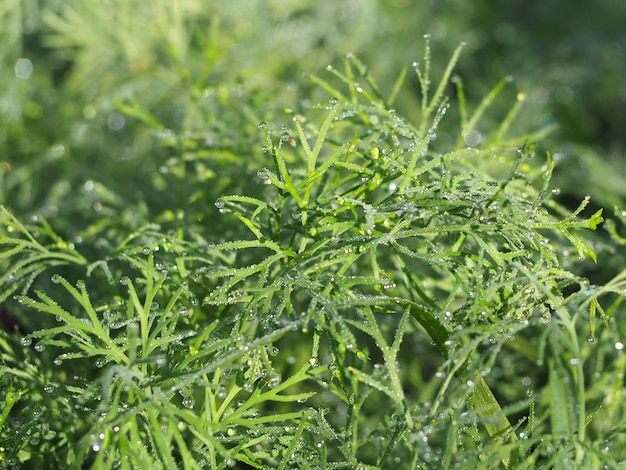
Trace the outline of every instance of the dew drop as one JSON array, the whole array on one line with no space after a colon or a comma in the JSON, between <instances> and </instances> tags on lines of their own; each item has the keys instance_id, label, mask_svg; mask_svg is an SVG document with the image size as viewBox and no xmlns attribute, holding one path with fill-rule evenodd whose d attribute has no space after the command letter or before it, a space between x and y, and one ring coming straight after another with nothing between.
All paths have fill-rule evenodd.
<instances>
[{"instance_id":1,"label":"dew drop","mask_svg":"<svg viewBox=\"0 0 626 470\"><path fill-rule=\"evenodd\" d=\"M56 274L51 277L51 282L53 282L55 284L59 284L61 281L61 276L60 276L57 274Z\"/></svg>"},{"instance_id":2,"label":"dew drop","mask_svg":"<svg viewBox=\"0 0 626 470\"><path fill-rule=\"evenodd\" d=\"M21 58L17 60L15 67L15 74L17 78L24 79L28 79L32 73L34 68L32 63L29 59L25 58Z\"/></svg>"},{"instance_id":3,"label":"dew drop","mask_svg":"<svg viewBox=\"0 0 626 470\"><path fill-rule=\"evenodd\" d=\"M21 341L22 346L27 347L31 345L32 343L32 338L28 337L23 337Z\"/></svg>"},{"instance_id":4,"label":"dew drop","mask_svg":"<svg viewBox=\"0 0 626 470\"><path fill-rule=\"evenodd\" d=\"M267 386L271 389L275 388L280 384L281 380L281 376L277 374L272 374L272 375L269 380Z\"/></svg>"},{"instance_id":5,"label":"dew drop","mask_svg":"<svg viewBox=\"0 0 626 470\"><path fill-rule=\"evenodd\" d=\"M195 405L195 399L189 395L182 400L182 403L184 407L189 409L193 409Z\"/></svg>"},{"instance_id":6,"label":"dew drop","mask_svg":"<svg viewBox=\"0 0 626 470\"><path fill-rule=\"evenodd\" d=\"M266 180L270 177L270 173L268 169L266 168L262 168L257 171L257 175L260 179L265 180Z\"/></svg>"},{"instance_id":7,"label":"dew drop","mask_svg":"<svg viewBox=\"0 0 626 470\"><path fill-rule=\"evenodd\" d=\"M264 130L267 129L267 123L265 121L261 121L258 125L258 127L260 130Z\"/></svg>"},{"instance_id":8,"label":"dew drop","mask_svg":"<svg viewBox=\"0 0 626 470\"><path fill-rule=\"evenodd\" d=\"M357 357L362 360L368 360L369 358L365 352L359 350L359 351L356 352Z\"/></svg>"},{"instance_id":9,"label":"dew drop","mask_svg":"<svg viewBox=\"0 0 626 470\"><path fill-rule=\"evenodd\" d=\"M215 202L215 207L221 210L222 209L225 207L225 202L221 199L217 199Z\"/></svg>"},{"instance_id":10,"label":"dew drop","mask_svg":"<svg viewBox=\"0 0 626 470\"><path fill-rule=\"evenodd\" d=\"M283 142L287 142L289 141L291 137L289 133L285 131L285 132L282 133L280 137Z\"/></svg>"},{"instance_id":11,"label":"dew drop","mask_svg":"<svg viewBox=\"0 0 626 470\"><path fill-rule=\"evenodd\" d=\"M587 341L591 344L596 344L597 342L598 341L596 336L590 334L587 339Z\"/></svg>"},{"instance_id":12,"label":"dew drop","mask_svg":"<svg viewBox=\"0 0 626 470\"><path fill-rule=\"evenodd\" d=\"M334 106L338 104L339 102L340 101L336 98L334 97L329 99L329 104L332 106Z\"/></svg>"},{"instance_id":13,"label":"dew drop","mask_svg":"<svg viewBox=\"0 0 626 470\"><path fill-rule=\"evenodd\" d=\"M43 352L45 349L45 345L43 343L39 343L35 345L34 349L38 352Z\"/></svg>"},{"instance_id":14,"label":"dew drop","mask_svg":"<svg viewBox=\"0 0 626 470\"><path fill-rule=\"evenodd\" d=\"M102 442L99 440L97 440L93 442L91 447L94 452L98 452L100 451L102 447Z\"/></svg>"}]
</instances>

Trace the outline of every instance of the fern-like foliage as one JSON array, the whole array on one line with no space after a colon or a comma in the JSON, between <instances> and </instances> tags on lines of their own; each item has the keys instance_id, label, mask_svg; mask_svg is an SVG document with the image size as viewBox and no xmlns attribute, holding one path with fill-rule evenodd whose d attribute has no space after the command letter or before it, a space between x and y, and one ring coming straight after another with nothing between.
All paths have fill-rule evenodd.
<instances>
[{"instance_id":1,"label":"fern-like foliage","mask_svg":"<svg viewBox=\"0 0 626 470\"><path fill-rule=\"evenodd\" d=\"M565 268L563 249L594 260L595 253L579 234L580 229L595 229L602 221L601 210L583 218L588 198L572 213L550 198L551 157L537 166L532 139L542 133L511 137L508 131L520 106L517 102L498 128L482 136L475 128L504 85L502 81L472 114L467 113L462 82L456 80L461 126L445 121L450 104L444 93L462 48L458 48L435 89L431 90L430 51L427 45L424 66L413 65L421 93L420 122L409 122L392 109L407 70L387 97L357 58L346 57L344 72L331 68L332 80L312 79L333 97L327 104L292 115L293 125L276 130L263 121L259 126L266 165L259 169L250 194L223 195L215 202L216 216L232 220L236 236L226 239L193 231L193 240L185 239L185 230L162 233L157 225L129 235L108 257L90 262L56 235L44 220L31 230L3 209L0 220L0 262L6 273L0 280L3 301L18 293L16 309L55 319L27 335L22 347L32 346L40 356L22 370L10 339L2 337L5 363L1 380L8 385L1 417L2 438L14 447L8 458L14 462L82 468L229 468L245 464L252 468L449 468L456 466L523 468L558 460L581 466L597 459L583 444L592 415L587 410L585 359L577 330L584 314L595 330L595 317L611 318L624 295L624 276L599 289ZM541 398L497 379L517 377L516 363L500 364L500 352L505 348L522 363L531 363L547 371ZM26 412L54 424L43 430L32 420L7 428L7 422ZM47 463L35 449L42 439L46 442ZM550 420L535 420L536 410L547 410ZM609 308L603 308L599 298L613 296ZM617 429L604 431L602 439L612 439ZM135 103L124 109L142 115ZM72 267L60 276L61 263Z\"/></svg>"}]
</instances>

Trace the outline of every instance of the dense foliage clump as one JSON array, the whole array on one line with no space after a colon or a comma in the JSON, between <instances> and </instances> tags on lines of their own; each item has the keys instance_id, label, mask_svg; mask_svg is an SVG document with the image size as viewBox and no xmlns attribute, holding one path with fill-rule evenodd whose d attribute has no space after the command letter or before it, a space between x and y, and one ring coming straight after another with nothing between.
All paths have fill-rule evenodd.
<instances>
[{"instance_id":1,"label":"dense foliage clump","mask_svg":"<svg viewBox=\"0 0 626 470\"><path fill-rule=\"evenodd\" d=\"M519 115L526 94L509 92L510 79L499 80L476 105L466 94L467 77L454 71L464 46L455 48L448 63L431 58L430 37L425 37L421 62L398 67L399 77L377 83L374 73L354 53L335 61L324 75L310 63L305 78L295 72L304 65L279 51L266 64L258 50L243 47L255 37L228 7L204 10L195 2L156 3L147 33L139 35L140 15L120 0L114 10L94 6L91 13L52 2L45 14L45 47L57 55L42 74L20 59L13 84L33 82L9 108L15 113L3 130L0 182L0 300L2 305L0 459L8 468L509 468L618 468L625 459L621 303L626 294L626 272L620 269L624 214L619 207L606 211L572 186L558 189L551 181L564 156L537 149L551 126L529 131ZM277 36L304 26L320 11L304 9L275 26ZM355 12L329 6L334 21L323 31L341 31ZM63 105L55 106L53 88L65 82ZM303 40L302 54L329 50ZM23 24L41 19L26 8ZM271 8L259 21L273 24ZM366 43L369 29L354 32ZM115 38L102 49L100 37ZM259 49L272 42L260 36ZM100 14L117 21L102 23Z\"/></svg>"}]
</instances>

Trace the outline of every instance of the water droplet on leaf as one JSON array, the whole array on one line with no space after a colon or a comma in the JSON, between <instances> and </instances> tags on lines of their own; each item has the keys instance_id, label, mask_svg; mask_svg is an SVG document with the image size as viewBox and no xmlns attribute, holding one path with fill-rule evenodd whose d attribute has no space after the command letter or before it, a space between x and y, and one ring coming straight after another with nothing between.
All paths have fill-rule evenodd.
<instances>
[{"instance_id":1,"label":"water droplet on leaf","mask_svg":"<svg viewBox=\"0 0 626 470\"><path fill-rule=\"evenodd\" d=\"M99 440L97 440L93 442L91 447L94 452L98 452L100 451L102 447L102 442Z\"/></svg>"}]
</instances>

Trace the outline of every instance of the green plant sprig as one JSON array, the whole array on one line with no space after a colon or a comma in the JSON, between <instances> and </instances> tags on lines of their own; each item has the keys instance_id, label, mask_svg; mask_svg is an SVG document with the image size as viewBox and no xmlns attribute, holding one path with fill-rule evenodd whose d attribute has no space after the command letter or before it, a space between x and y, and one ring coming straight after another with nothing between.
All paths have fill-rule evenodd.
<instances>
[{"instance_id":1,"label":"green plant sprig","mask_svg":"<svg viewBox=\"0 0 626 470\"><path fill-rule=\"evenodd\" d=\"M19 289L25 292L32 284L36 278L50 267L69 264L86 265L87 261L72 245L61 239L52 229L45 219L37 216L37 220L40 224L37 228L37 233L49 239L50 243L46 245L37 240L33 234L4 207L0 207L0 248L0 263L6 267L5 274L0 277L0 284L5 288L0 293L0 303L3 302Z\"/></svg>"},{"instance_id":2,"label":"green plant sprig","mask_svg":"<svg viewBox=\"0 0 626 470\"><path fill-rule=\"evenodd\" d=\"M122 456L127 467L147 464L156 468L226 468L242 463L254 468L307 468L312 461L325 468L386 468L401 462L412 465L522 468L563 459L581 465L595 461L601 444L589 441L597 410L590 413L588 367L594 360L580 337L581 319L589 320L591 335L597 335L596 316L609 323L618 313L625 293L622 274L601 288L591 285L562 262L564 249L595 261L597 255L579 231L597 228L603 221L601 209L586 217L587 198L572 212L553 200L549 182L556 167L550 155L544 167L536 167L533 139L546 130L523 136L508 135L524 100L520 94L501 124L479 142L466 141L467 133L478 128L509 80L500 81L471 112L460 77L456 80L461 124L449 123L445 93L463 46L456 49L436 86L431 83L430 43L426 41L424 67L414 66L422 96L417 120L411 123L392 108L409 68L404 68L387 99L363 62L353 56L346 57L344 70L330 69L333 82L311 77L333 97L327 103L293 116L293 129L282 128L278 138L264 122L260 124L264 147L255 181L262 185L235 186L220 176L220 185L240 194L223 195L214 202L224 231L208 243L198 225L188 231L189 214L182 208L159 215L176 227L164 234L157 225L146 225L120 238L108 257L90 263L42 221L30 230L3 208L0 261L12 270L0 280L6 296L22 288L21 304L62 322L26 336L57 355L53 363L93 364L81 381L54 367L44 374L7 367L0 378L13 380L0 424L23 405L25 393L35 393L50 411L58 404L76 411L66 419L79 417L80 425L65 434L54 450L66 465L113 468ZM220 160L186 133L171 132L137 101L117 108L167 136L161 143L175 153L165 167L179 169L174 179L179 188L204 159ZM547 369L543 397L525 395L507 381L519 371L517 362ZM56 289L28 291L38 275L64 263L87 273L75 286L59 274L51 278ZM189 190L189 201L198 206L206 192Z\"/></svg>"},{"instance_id":3,"label":"green plant sprig","mask_svg":"<svg viewBox=\"0 0 626 470\"><path fill-rule=\"evenodd\" d=\"M485 150L465 147L442 154L433 153L429 148L444 112L432 113L441 102L442 83L431 99L423 102L423 120L416 129L385 108L379 92L364 93L352 75L330 71L351 89L346 95L325 82L315 80L335 96L311 147L299 117L295 125L307 170L301 173L283 157L284 146L271 143L269 131L264 132L276 166L276 173L268 172L269 188L277 187L279 197L274 207L238 197L224 198L232 211L248 212L244 205L251 204L257 207L244 223L258 226L252 232L284 240L299 247L295 257L282 258L272 271L268 267L256 288L245 287L244 278L229 270L222 299L236 299L248 309L255 309L262 296L264 305L291 312L295 298L307 315L326 326L339 351L356 339L347 333L350 327L368 335L381 350L388 375L384 381L353 365L346 368L360 383L387 394L399 409L408 410L394 363L403 329L399 326L392 346L387 345L368 305L407 305L407 298L400 296L371 296L370 289L379 290L384 283L413 299L406 310L425 330L447 361L457 361L445 384L471 367L471 355L479 343L468 343L463 352L449 350L450 327L478 317L480 305L492 311L486 315L495 325L507 318L531 319L522 306L532 305L549 316L545 303L556 306L563 301L553 293L561 282L569 282L569 273L559 270L559 260L541 232L570 241L581 255L595 259L595 254L573 231L582 228L595 229L603 221L600 210L587 219L578 218L588 201L563 219L558 219L545 209L550 171L543 175L540 189L522 197L519 182L528 167L516 159L508 177L499 182L479 180L480 166L474 166ZM473 405L491 440L509 442L501 457L505 467L515 467L522 444L485 379L478 375L472 397ZM423 266L434 273L442 289L449 289L449 299L441 305L437 288L424 289L411 273ZM464 125L475 125L505 83L501 83ZM384 117L378 123L400 122L389 131L378 127L370 117L374 114ZM454 324L449 326L442 314L445 309L456 309ZM526 276L540 276L547 283L542 289L528 288L536 283ZM418 76L424 92L428 93L427 66ZM507 134L504 127L491 144L490 152ZM471 166L474 180L463 175L466 159ZM276 305L269 300L280 292L288 296ZM352 307L366 317L353 320L348 313ZM291 198L295 204L298 219L291 223ZM395 191L384 194L383 185L394 185ZM525 159L532 157L532 149L520 152ZM351 135L347 144L334 135ZM392 161L409 155L403 166ZM452 70L449 66L441 83L447 82ZM507 129L517 111L516 107L505 124ZM394 272L393 263L403 266L401 273ZM395 286L402 277L407 279L406 286ZM406 415L409 430L413 425L413 417ZM344 377L344 387L357 385ZM365 359L369 353L354 348ZM325 142L338 142L327 150ZM373 276L355 275L365 270ZM251 266L237 269L245 274ZM329 270L331 282L324 287ZM358 176L362 184L352 184ZM369 103L359 105L360 97ZM443 168L446 176L437 178ZM307 308L305 298L312 299Z\"/></svg>"}]
</instances>

